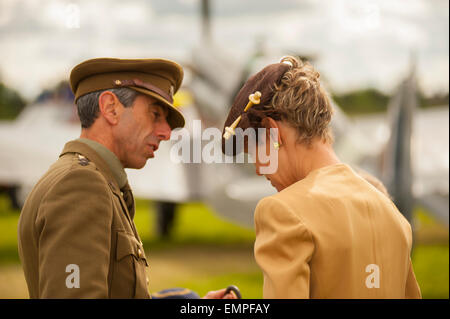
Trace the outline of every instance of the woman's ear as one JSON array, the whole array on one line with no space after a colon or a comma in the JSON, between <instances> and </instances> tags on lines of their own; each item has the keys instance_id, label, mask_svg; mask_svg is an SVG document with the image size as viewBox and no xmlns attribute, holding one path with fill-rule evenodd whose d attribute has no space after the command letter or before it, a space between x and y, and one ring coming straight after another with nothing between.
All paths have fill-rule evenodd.
<instances>
[{"instance_id":1,"label":"woman's ear","mask_svg":"<svg viewBox=\"0 0 450 319\"><path fill-rule=\"evenodd\" d=\"M121 104L115 94L109 91L105 91L100 94L99 99L99 111L101 116L111 125L117 125L119 120L120 110L120 106Z\"/></svg>"},{"instance_id":2,"label":"woman's ear","mask_svg":"<svg viewBox=\"0 0 450 319\"><path fill-rule=\"evenodd\" d=\"M267 139L271 138L274 142L278 142L280 146L282 143L281 125L276 121L273 119L269 117L264 117L266 118L262 119L261 123L266 129L266 137ZM277 133L275 137L273 133L273 131L275 129ZM272 135L270 137L269 133L270 134Z\"/></svg>"},{"instance_id":3,"label":"woman's ear","mask_svg":"<svg viewBox=\"0 0 450 319\"><path fill-rule=\"evenodd\" d=\"M261 124L267 129L274 128L278 128L278 123L277 125L276 121L269 117L266 117L262 119Z\"/></svg>"}]
</instances>

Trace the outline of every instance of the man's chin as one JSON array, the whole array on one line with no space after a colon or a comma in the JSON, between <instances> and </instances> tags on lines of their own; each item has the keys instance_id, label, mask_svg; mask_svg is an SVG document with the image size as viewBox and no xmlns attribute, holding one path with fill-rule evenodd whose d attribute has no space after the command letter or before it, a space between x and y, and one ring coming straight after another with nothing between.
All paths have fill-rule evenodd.
<instances>
[{"instance_id":1,"label":"man's chin","mask_svg":"<svg viewBox=\"0 0 450 319\"><path fill-rule=\"evenodd\" d=\"M146 165L147 161L149 158L146 158L144 160L138 161L129 165L127 168L136 169L140 169L144 167ZM155 156L153 154L150 158L151 158Z\"/></svg>"}]
</instances>

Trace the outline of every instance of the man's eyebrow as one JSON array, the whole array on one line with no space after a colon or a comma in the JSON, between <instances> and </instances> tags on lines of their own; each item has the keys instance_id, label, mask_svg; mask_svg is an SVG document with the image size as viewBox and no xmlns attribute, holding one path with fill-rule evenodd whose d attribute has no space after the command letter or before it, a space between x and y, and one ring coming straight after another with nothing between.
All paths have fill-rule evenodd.
<instances>
[{"instance_id":1,"label":"man's eyebrow","mask_svg":"<svg viewBox=\"0 0 450 319\"><path fill-rule=\"evenodd\" d=\"M159 103L150 103L150 101L148 105L151 107L157 107L158 111L162 112L163 115L167 118L169 114L169 111L167 107L166 106Z\"/></svg>"}]
</instances>

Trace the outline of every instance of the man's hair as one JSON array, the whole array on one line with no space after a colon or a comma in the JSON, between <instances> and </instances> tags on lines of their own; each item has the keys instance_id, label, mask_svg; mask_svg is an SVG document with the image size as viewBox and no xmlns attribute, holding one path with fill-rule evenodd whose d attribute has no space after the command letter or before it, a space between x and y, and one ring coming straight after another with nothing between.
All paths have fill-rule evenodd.
<instances>
[{"instance_id":1,"label":"man's hair","mask_svg":"<svg viewBox=\"0 0 450 319\"><path fill-rule=\"evenodd\" d=\"M78 115L81 123L82 128L89 128L95 121L99 114L99 98L102 92L109 91L115 94L120 102L126 107L130 107L134 102L136 98L140 93L134 90L127 88L115 88L113 89L101 90L85 94L79 98L76 103Z\"/></svg>"},{"instance_id":2,"label":"man's hair","mask_svg":"<svg viewBox=\"0 0 450 319\"><path fill-rule=\"evenodd\" d=\"M274 86L274 95L272 99L270 107L291 125L297 129L300 142L310 144L313 138L319 137L322 141L332 143L333 138L330 126L333 110L328 96L326 92L320 84L320 73L314 69L312 65L307 62L303 62L295 57L290 56L283 58L281 62L287 63L293 65L283 75L279 84Z\"/></svg>"}]
</instances>

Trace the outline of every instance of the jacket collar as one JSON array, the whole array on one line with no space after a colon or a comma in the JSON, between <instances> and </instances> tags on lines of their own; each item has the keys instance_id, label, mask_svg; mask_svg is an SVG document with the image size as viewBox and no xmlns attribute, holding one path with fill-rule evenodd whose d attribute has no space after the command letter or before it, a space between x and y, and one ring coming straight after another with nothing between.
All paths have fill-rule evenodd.
<instances>
[{"instance_id":1,"label":"jacket collar","mask_svg":"<svg viewBox=\"0 0 450 319\"><path fill-rule=\"evenodd\" d=\"M68 153L77 153L82 155L88 159L88 160L93 162L99 170L107 179L110 186L114 186L113 188L119 189L119 185L114 176L106 161L93 149L86 144L77 140L73 140L66 143L60 157Z\"/></svg>"},{"instance_id":2,"label":"jacket collar","mask_svg":"<svg viewBox=\"0 0 450 319\"><path fill-rule=\"evenodd\" d=\"M122 164L116 155L104 145L100 143L90 139L84 138L78 138L76 141L82 142L86 144L96 152L107 164L114 177L118 184L121 189L127 184L127 175L124 169Z\"/></svg>"}]
</instances>

